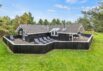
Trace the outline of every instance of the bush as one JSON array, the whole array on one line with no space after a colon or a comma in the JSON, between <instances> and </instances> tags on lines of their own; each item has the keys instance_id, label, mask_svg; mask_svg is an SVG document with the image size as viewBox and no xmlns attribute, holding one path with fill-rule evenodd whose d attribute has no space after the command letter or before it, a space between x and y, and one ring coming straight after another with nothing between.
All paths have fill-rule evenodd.
<instances>
[{"instance_id":1,"label":"bush","mask_svg":"<svg viewBox=\"0 0 103 71\"><path fill-rule=\"evenodd\" d=\"M0 38L4 36L4 35L8 35L9 34L8 30L6 30L0 29Z\"/></svg>"}]
</instances>

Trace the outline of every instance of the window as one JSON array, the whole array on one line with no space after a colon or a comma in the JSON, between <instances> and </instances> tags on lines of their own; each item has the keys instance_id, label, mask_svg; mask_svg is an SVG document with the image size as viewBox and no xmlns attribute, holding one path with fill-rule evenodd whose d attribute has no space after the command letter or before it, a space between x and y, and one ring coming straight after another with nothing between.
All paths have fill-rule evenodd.
<instances>
[{"instance_id":1,"label":"window","mask_svg":"<svg viewBox=\"0 0 103 71\"><path fill-rule=\"evenodd\" d=\"M23 33L23 31L19 31L19 35L22 35Z\"/></svg>"},{"instance_id":2,"label":"window","mask_svg":"<svg viewBox=\"0 0 103 71\"><path fill-rule=\"evenodd\" d=\"M51 32L51 36L58 36L58 30L59 32L60 28L54 28L49 32Z\"/></svg>"},{"instance_id":3,"label":"window","mask_svg":"<svg viewBox=\"0 0 103 71\"><path fill-rule=\"evenodd\" d=\"M54 35L54 31L52 31L51 34L52 37Z\"/></svg>"},{"instance_id":4,"label":"window","mask_svg":"<svg viewBox=\"0 0 103 71\"><path fill-rule=\"evenodd\" d=\"M58 35L57 31L52 31L51 34L51 36L58 36Z\"/></svg>"},{"instance_id":5,"label":"window","mask_svg":"<svg viewBox=\"0 0 103 71\"><path fill-rule=\"evenodd\" d=\"M55 36L58 36L58 32L56 30L55 32Z\"/></svg>"},{"instance_id":6,"label":"window","mask_svg":"<svg viewBox=\"0 0 103 71\"><path fill-rule=\"evenodd\" d=\"M21 27L18 32L19 35L23 35L23 29Z\"/></svg>"}]
</instances>

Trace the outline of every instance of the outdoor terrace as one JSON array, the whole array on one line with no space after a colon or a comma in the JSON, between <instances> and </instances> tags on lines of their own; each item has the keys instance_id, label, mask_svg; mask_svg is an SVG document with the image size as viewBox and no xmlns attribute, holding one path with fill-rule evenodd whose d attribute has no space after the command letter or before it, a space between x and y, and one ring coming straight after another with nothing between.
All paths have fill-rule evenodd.
<instances>
[{"instance_id":1,"label":"outdoor terrace","mask_svg":"<svg viewBox=\"0 0 103 71\"><path fill-rule=\"evenodd\" d=\"M89 49L93 36L89 34L84 34L78 37L73 37L73 40L67 40L69 41L65 40L67 41L63 40L59 40L55 38L55 39L49 36L45 36L36 38L32 38L35 40L31 42L26 41L20 37L14 36L14 39L13 36L11 40L10 36L7 36L3 38L4 42L8 45L12 52L17 53L45 53L53 49Z\"/></svg>"},{"instance_id":2,"label":"outdoor terrace","mask_svg":"<svg viewBox=\"0 0 103 71\"><path fill-rule=\"evenodd\" d=\"M52 42L56 42L60 41L63 42L61 40L57 40L50 38L45 37L41 37L41 38L34 39L34 41L30 42L28 42L20 38L14 39L12 42L15 44L46 44ZM80 36L79 38L74 38L72 42L80 42L80 41L84 42L88 41L89 38L84 36ZM68 42L67 40L66 42ZM44 38L45 38L45 39L44 40ZM69 42L70 42L70 41L69 40Z\"/></svg>"}]
</instances>

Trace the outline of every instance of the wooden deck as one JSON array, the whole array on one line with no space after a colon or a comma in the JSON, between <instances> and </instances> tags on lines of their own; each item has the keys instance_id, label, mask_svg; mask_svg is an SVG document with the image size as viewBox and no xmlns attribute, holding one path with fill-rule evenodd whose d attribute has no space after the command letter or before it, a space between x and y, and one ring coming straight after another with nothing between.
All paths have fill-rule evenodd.
<instances>
[{"instance_id":1,"label":"wooden deck","mask_svg":"<svg viewBox=\"0 0 103 71\"><path fill-rule=\"evenodd\" d=\"M19 38L18 38L13 41L11 42L14 42L16 44L37 44L33 42L28 42L23 40ZM74 38L73 42L74 41L85 41L83 42L88 41L89 38L87 37L82 36L78 38ZM57 41L59 41L58 39Z\"/></svg>"},{"instance_id":2,"label":"wooden deck","mask_svg":"<svg viewBox=\"0 0 103 71\"><path fill-rule=\"evenodd\" d=\"M33 42L28 42L21 40L23 39L17 38L13 41L10 40L7 36L3 38L3 40L8 46L11 50L12 52L17 53L35 53L39 54L46 53L49 51L53 50L54 49L85 49L85 50L89 49L90 45L92 41L93 36L92 35L87 37L81 36L80 38L76 39L73 40L75 41L57 41L59 40L55 41L51 42L52 43L42 44L36 44Z\"/></svg>"}]
</instances>

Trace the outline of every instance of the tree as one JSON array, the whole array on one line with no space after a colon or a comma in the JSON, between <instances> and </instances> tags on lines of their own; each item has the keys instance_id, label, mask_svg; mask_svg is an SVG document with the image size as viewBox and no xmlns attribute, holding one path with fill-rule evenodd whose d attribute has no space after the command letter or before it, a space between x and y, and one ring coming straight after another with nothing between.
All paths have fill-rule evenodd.
<instances>
[{"instance_id":1,"label":"tree","mask_svg":"<svg viewBox=\"0 0 103 71\"><path fill-rule=\"evenodd\" d=\"M15 19L11 19L13 20L11 21L13 26L14 26L14 30L15 29L21 24L21 20L20 16L16 15Z\"/></svg>"},{"instance_id":2,"label":"tree","mask_svg":"<svg viewBox=\"0 0 103 71\"><path fill-rule=\"evenodd\" d=\"M65 25L66 23L66 21L64 20L62 20L62 24Z\"/></svg>"},{"instance_id":3,"label":"tree","mask_svg":"<svg viewBox=\"0 0 103 71\"><path fill-rule=\"evenodd\" d=\"M82 24L84 25L86 29L91 28L98 32L103 32L103 2L101 2L99 6L91 9L91 10L86 11L82 11L82 12L84 15L84 17L80 18L78 22L80 23L84 23Z\"/></svg>"},{"instance_id":4,"label":"tree","mask_svg":"<svg viewBox=\"0 0 103 71\"><path fill-rule=\"evenodd\" d=\"M66 21L66 24L72 24L72 22L70 21Z\"/></svg>"},{"instance_id":5,"label":"tree","mask_svg":"<svg viewBox=\"0 0 103 71\"><path fill-rule=\"evenodd\" d=\"M5 28L5 29L9 30L9 26L11 25L11 21L10 17L6 16L4 16L0 18L1 22L0 23L1 27Z\"/></svg>"},{"instance_id":6,"label":"tree","mask_svg":"<svg viewBox=\"0 0 103 71\"><path fill-rule=\"evenodd\" d=\"M56 19L54 19L51 21L51 25L56 25L57 21L56 23Z\"/></svg>"},{"instance_id":7,"label":"tree","mask_svg":"<svg viewBox=\"0 0 103 71\"><path fill-rule=\"evenodd\" d=\"M33 18L31 13L30 12L28 13L25 12L20 18L20 22L23 24L34 24L34 23L33 19L35 18Z\"/></svg>"},{"instance_id":8,"label":"tree","mask_svg":"<svg viewBox=\"0 0 103 71\"><path fill-rule=\"evenodd\" d=\"M11 34L14 33L15 29L21 24L35 24L34 18L33 17L31 13L30 12L26 13L26 11L23 15L19 16L18 15L13 19L9 18L11 17L6 16L0 17L0 35L8 34L11 33Z\"/></svg>"},{"instance_id":9,"label":"tree","mask_svg":"<svg viewBox=\"0 0 103 71\"><path fill-rule=\"evenodd\" d=\"M5 25L10 25L11 24L11 20L10 17L6 16L5 16L1 18L1 20L4 26Z\"/></svg>"},{"instance_id":10,"label":"tree","mask_svg":"<svg viewBox=\"0 0 103 71\"><path fill-rule=\"evenodd\" d=\"M57 19L56 22L57 25L60 25L61 23L59 19Z\"/></svg>"},{"instance_id":11,"label":"tree","mask_svg":"<svg viewBox=\"0 0 103 71\"><path fill-rule=\"evenodd\" d=\"M47 19L44 20L44 25L49 25L49 23Z\"/></svg>"},{"instance_id":12,"label":"tree","mask_svg":"<svg viewBox=\"0 0 103 71\"><path fill-rule=\"evenodd\" d=\"M38 23L42 25L44 24L43 20L41 18Z\"/></svg>"},{"instance_id":13,"label":"tree","mask_svg":"<svg viewBox=\"0 0 103 71\"><path fill-rule=\"evenodd\" d=\"M28 13L29 17L29 23L32 24L36 24L36 22L34 22L34 18L30 12Z\"/></svg>"},{"instance_id":14,"label":"tree","mask_svg":"<svg viewBox=\"0 0 103 71\"><path fill-rule=\"evenodd\" d=\"M93 29L92 28L90 24L90 21L85 17L81 18L79 18L78 21L78 23L82 24L84 26L85 30L89 31L89 30Z\"/></svg>"},{"instance_id":15,"label":"tree","mask_svg":"<svg viewBox=\"0 0 103 71\"><path fill-rule=\"evenodd\" d=\"M26 13L26 11L23 15L19 16L18 15L13 19L11 20L13 21L11 21L14 27L15 30L20 24L33 24L37 23L33 20L35 19L33 18L31 13L30 12Z\"/></svg>"},{"instance_id":16,"label":"tree","mask_svg":"<svg viewBox=\"0 0 103 71\"><path fill-rule=\"evenodd\" d=\"M0 36L3 36L4 34L8 34L10 29L11 21L10 17L6 16L2 16L4 17L0 17Z\"/></svg>"}]
</instances>

